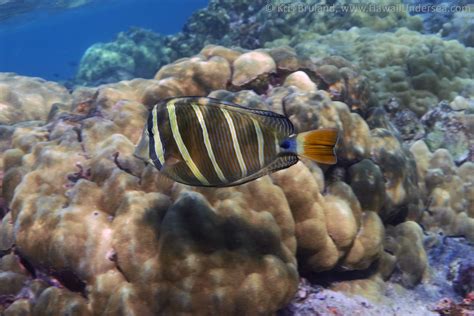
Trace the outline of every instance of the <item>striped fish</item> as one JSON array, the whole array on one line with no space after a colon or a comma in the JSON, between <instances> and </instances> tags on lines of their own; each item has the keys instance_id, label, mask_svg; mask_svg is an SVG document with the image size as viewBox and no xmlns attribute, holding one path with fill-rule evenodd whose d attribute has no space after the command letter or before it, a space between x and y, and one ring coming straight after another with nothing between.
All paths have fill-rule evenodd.
<instances>
[{"instance_id":1,"label":"striped fish","mask_svg":"<svg viewBox=\"0 0 474 316\"><path fill-rule=\"evenodd\" d=\"M140 141L134 155L151 163L164 174L178 182L195 186L229 186L242 184L278 170L289 167L298 161L298 156L306 157L325 164L336 164L334 149L338 134L337 129L320 129L295 135L294 128L288 117L273 112L248 108L215 99L203 97L179 97L165 100L154 106L150 113Z\"/></svg>"}]
</instances>

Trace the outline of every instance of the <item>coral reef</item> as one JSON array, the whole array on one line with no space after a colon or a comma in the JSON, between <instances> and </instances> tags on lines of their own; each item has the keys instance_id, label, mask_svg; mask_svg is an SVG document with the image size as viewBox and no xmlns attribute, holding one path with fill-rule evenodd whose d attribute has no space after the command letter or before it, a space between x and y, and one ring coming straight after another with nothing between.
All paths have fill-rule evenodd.
<instances>
[{"instance_id":1,"label":"coral reef","mask_svg":"<svg viewBox=\"0 0 474 316\"><path fill-rule=\"evenodd\" d=\"M447 100L452 101L456 96L466 94L466 98L472 94L471 87L474 83L474 52L473 48L467 48L455 41L446 41L435 35L426 35L403 28L399 29L395 32L377 33L363 28L353 28L347 31L335 31L328 35L313 34L310 38L302 39L295 37L287 41L278 40L265 45L270 47L285 44L294 46L298 53L304 56L322 57L337 54L358 65L370 83L378 104L385 104L394 98L404 107L408 108L420 116L424 114L441 100Z\"/></svg>"},{"instance_id":2,"label":"coral reef","mask_svg":"<svg viewBox=\"0 0 474 316\"><path fill-rule=\"evenodd\" d=\"M474 144L472 140L474 139L474 102L467 99L461 96L457 96L449 105L443 102L436 107L427 112L421 119L421 121L425 127L426 134L424 140L432 152L442 147L450 152L457 166L466 161L474 161Z\"/></svg>"},{"instance_id":3,"label":"coral reef","mask_svg":"<svg viewBox=\"0 0 474 316\"><path fill-rule=\"evenodd\" d=\"M198 53L205 44L236 45L244 48L273 47L288 45L296 48L299 54L315 58L339 55L358 65L371 82L374 95L372 102L384 105L393 101L421 116L442 100L451 101L468 87L474 85L474 51L454 41L446 41L438 36L421 34L417 31L422 28L420 16L411 16L402 10L392 10L388 13L381 10L365 10L356 6L345 12L341 8L352 4L341 1L324 8L314 1L304 1L300 3L270 2L258 1L250 3L240 1L238 5L224 1L210 1L208 8L197 11L189 18L181 33L168 36L160 36L146 30L134 29L119 35L115 42L93 45L83 57L75 83L89 85L139 77L151 78L155 70L171 61ZM468 12L458 12L445 17L443 33L448 38L458 38L468 46L472 36L470 29L472 15ZM324 60L318 74L327 81L334 80L333 70ZM372 5L379 7L390 7L401 5L401 0L385 0ZM342 71L342 78L348 81L351 75ZM430 27L434 33L440 27ZM400 116L401 120L407 121L406 117ZM427 14L432 18L437 14ZM316 10L318 4L321 10ZM335 93L341 92L336 88Z\"/></svg>"},{"instance_id":4,"label":"coral reef","mask_svg":"<svg viewBox=\"0 0 474 316\"><path fill-rule=\"evenodd\" d=\"M418 16L422 18L424 31L430 33L440 33L445 39L456 39L468 47L474 47L474 18L472 13L472 9L474 4L471 0L433 0L429 1L423 0L404 0L403 2L408 5L411 9L410 13Z\"/></svg>"},{"instance_id":5,"label":"coral reef","mask_svg":"<svg viewBox=\"0 0 474 316\"><path fill-rule=\"evenodd\" d=\"M474 263L470 255L474 238L474 51L472 12L411 15L407 12L367 10L354 6L344 13L352 1L326 1L324 7L315 0L297 2L210 0L208 7L193 13L179 34L164 36L137 27L119 34L113 42L93 44L84 54L74 84L93 86L70 91L58 84L8 73L0 73L0 315L190 314L255 315L266 314L360 314L367 315L417 313L425 315L471 313L474 309ZM336 166L321 166L304 159L292 167L234 188L197 188L175 183L132 155L150 108L164 98L186 95L210 96L254 108L274 111L288 116L298 132L324 127L340 129ZM425 4L426 0L383 0L371 5ZM0 3L0 20L19 8L9 0ZM464 5L471 0L429 1L439 6ZM55 5L76 6L88 2L81 0ZM22 8L37 7L34 0ZM419 33L421 29L438 35Z\"/></svg>"},{"instance_id":6,"label":"coral reef","mask_svg":"<svg viewBox=\"0 0 474 316\"><path fill-rule=\"evenodd\" d=\"M251 49L259 48L265 43L277 39L298 36L304 37L311 33L327 34L336 29L348 29L353 26L368 27L378 31L392 30L398 27L407 27L411 29L422 29L421 18L410 16L407 12L393 11L388 13L354 8L341 12L339 8L347 3L339 3L334 6L322 6L320 2L311 0L295 3L288 1L239 1L238 5L230 1L217 1L211 0L207 9L200 10L191 16L181 32L170 38L170 46L181 55L188 55L196 52L205 44L233 45ZM397 0L383 0L376 5L394 5L402 3ZM215 30L224 30L219 33ZM183 48L182 42L186 44Z\"/></svg>"},{"instance_id":7,"label":"coral reef","mask_svg":"<svg viewBox=\"0 0 474 316\"><path fill-rule=\"evenodd\" d=\"M238 87L242 87L248 85L253 81L264 82L268 82L268 78L272 73L276 72L276 64L274 60L270 55L263 52L248 52L237 57L233 64L232 84ZM260 87L254 87L257 89Z\"/></svg>"},{"instance_id":8,"label":"coral reef","mask_svg":"<svg viewBox=\"0 0 474 316\"><path fill-rule=\"evenodd\" d=\"M474 304L472 271L473 265L472 256L466 255L472 252L472 246L463 238L442 236L430 233L425 241L431 268L430 277L433 281L429 283L437 284L433 288L423 289L421 287L417 294L422 296L425 299L434 300L434 293L442 294L442 297L437 299L435 304L431 304L431 309L442 315L468 315L474 311Z\"/></svg>"},{"instance_id":9,"label":"coral reef","mask_svg":"<svg viewBox=\"0 0 474 316\"><path fill-rule=\"evenodd\" d=\"M148 30L137 28L132 28L126 32L119 33L115 41L108 43L97 43L88 48L82 57L76 77L77 84L97 85L105 83L137 78L151 78L161 66L169 62L169 54L170 48L166 47L163 36Z\"/></svg>"},{"instance_id":10,"label":"coral reef","mask_svg":"<svg viewBox=\"0 0 474 316\"><path fill-rule=\"evenodd\" d=\"M7 197L11 202L11 220L16 228L15 243L18 251L32 266L39 267L51 274L68 290L85 294L87 284L88 303L77 301L77 308L91 310L95 313L116 313L127 310L143 314L188 312L205 310L235 314L242 312L254 313L275 310L291 299L298 282L294 255L295 244L291 214L281 190L267 180L256 182L248 187L198 193L170 183L165 188L153 168L145 167L132 156L134 147L132 141L137 141L139 136L136 132L146 119L146 109L137 102L122 102L111 109L101 108L106 118L82 116L79 121L71 121L71 117L64 116L48 125L50 141L44 141L42 150L26 149L24 161L38 162L38 166L17 166L27 170L13 197ZM53 287L42 293L34 307L42 313L49 313L58 308L54 302L63 296L57 304L71 307L68 297L75 301L76 294L64 295ZM17 130L13 136L14 149L7 152L5 160L13 161L15 146L31 136ZM283 286L285 278L287 286L272 287L275 279ZM132 175L130 171L143 170L140 177ZM10 163L7 174L16 169L14 163ZM123 134L116 134L127 125L129 129ZM157 295L163 299L157 301L152 298ZM210 289L205 294L202 287ZM125 122L119 116L128 118Z\"/></svg>"},{"instance_id":11,"label":"coral reef","mask_svg":"<svg viewBox=\"0 0 474 316\"><path fill-rule=\"evenodd\" d=\"M474 198L473 193L474 165L472 161L464 162L461 166L456 166L451 155L447 150L442 148L432 152L421 139L412 145L410 150L417 159L419 186L426 198L427 211L423 213L423 217L422 222L426 229L436 231L441 230L444 234L451 235L462 235L472 242L474 239Z\"/></svg>"},{"instance_id":12,"label":"coral reef","mask_svg":"<svg viewBox=\"0 0 474 316\"><path fill-rule=\"evenodd\" d=\"M471 2L471 9L468 10L454 13L454 16L450 20L443 24L441 31L442 36L451 39L456 39L468 47L474 47L474 19L472 9L473 4Z\"/></svg>"},{"instance_id":13,"label":"coral reef","mask_svg":"<svg viewBox=\"0 0 474 316\"><path fill-rule=\"evenodd\" d=\"M0 73L0 125L9 125L23 121L46 120L51 108L55 103L64 104L68 104L72 101L69 93L66 88L54 82L50 82L39 78L33 78L21 76L11 73ZM3 128L2 133L8 133L7 128Z\"/></svg>"},{"instance_id":14,"label":"coral reef","mask_svg":"<svg viewBox=\"0 0 474 316\"><path fill-rule=\"evenodd\" d=\"M474 312L474 294L472 293L467 297L463 301L458 303L448 298L441 299L434 309L440 315L472 315Z\"/></svg>"},{"instance_id":15,"label":"coral reef","mask_svg":"<svg viewBox=\"0 0 474 316\"><path fill-rule=\"evenodd\" d=\"M404 140L404 144L411 145L418 140L423 140L432 152L440 148L447 149L453 157L456 164L459 165L466 161L474 161L474 155L473 130L474 122L474 103L472 99L461 96L456 96L452 102L448 103L444 101L433 107L419 119L415 113L409 109L404 107L397 101L393 99L377 110L370 116L375 117L379 120L384 121L382 124Z\"/></svg>"},{"instance_id":16,"label":"coral reef","mask_svg":"<svg viewBox=\"0 0 474 316\"><path fill-rule=\"evenodd\" d=\"M420 300L416 300L407 295L397 295L393 300L397 300L398 304L391 304L387 302L375 302L364 297L357 295L348 296L341 292L314 286L304 278L300 285L293 301L285 308L281 311L280 315L286 316L295 315L364 315L372 316L383 315L425 315L434 316L439 314L432 311L425 303Z\"/></svg>"},{"instance_id":17,"label":"coral reef","mask_svg":"<svg viewBox=\"0 0 474 316\"><path fill-rule=\"evenodd\" d=\"M47 314L58 310L63 313L104 314L134 313L139 315L193 313L230 315L275 313L290 302L298 288L300 274L322 279L324 274L360 273L368 278L335 283L333 289L381 300L386 279L411 289L426 280L429 270L422 229L415 221L421 222L434 232L439 226L448 233L464 234L470 240L473 200L471 196L472 163L465 163L458 168L443 148L432 154L417 141L409 151L403 144L396 126L389 124L382 108L372 104L365 77L350 62L340 57L319 59L301 58L289 47L244 51L212 45L206 47L196 56L182 59L161 68L152 80L137 79L91 88L80 88L71 93L69 105L52 107L45 123L17 127L9 131L7 150L3 153L2 198L6 206L0 228L0 250L6 254L0 259L21 263L22 270L10 263L4 267L19 286L0 297L0 307L7 312L32 311L37 314ZM206 95L256 108L267 109L286 114L299 132L321 127L335 127L342 131L337 150L338 164L331 167L320 166L305 160L289 168L240 186L227 188L194 188L175 183L132 155L150 108L164 98L181 95ZM459 227L453 230L452 221L443 222L446 213L454 213ZM434 201L439 201L444 209L440 213ZM423 213L425 201L429 210Z\"/></svg>"},{"instance_id":18,"label":"coral reef","mask_svg":"<svg viewBox=\"0 0 474 316\"><path fill-rule=\"evenodd\" d=\"M457 292L457 282L461 277L470 278L473 274L462 273L469 270L471 259L465 254L472 252L472 246L463 238L451 238L440 236L436 234L429 234L422 238L426 249L426 258L429 262L430 269L426 271L428 275L423 283L409 289L402 288L398 283L402 280L400 272L393 273L391 278L382 282L379 273L383 272L382 265L386 267L388 262L378 264L378 269L373 269L361 274L357 272L336 273L324 276L319 273L315 279L302 279L295 296L288 306L280 311L281 315L309 314L334 315L377 315L384 314L407 315L469 315L474 309L472 292ZM415 231L419 230L412 222L403 228L405 229L409 227ZM368 292L373 295L368 299ZM333 284L329 289L327 283ZM385 293L382 298L379 293ZM463 282L465 286L470 282ZM350 297L346 293L351 293ZM468 286L464 289L469 290Z\"/></svg>"},{"instance_id":19,"label":"coral reef","mask_svg":"<svg viewBox=\"0 0 474 316\"><path fill-rule=\"evenodd\" d=\"M416 223L412 221L407 221L394 227L389 227L387 230L387 238L385 248L388 252L396 257L396 264L398 275L394 276L400 278L400 283L406 287L411 288L420 283L424 277L428 276L427 266L428 268L428 259L423 245L424 239L423 232L420 226Z\"/></svg>"},{"instance_id":20,"label":"coral reef","mask_svg":"<svg viewBox=\"0 0 474 316\"><path fill-rule=\"evenodd\" d=\"M459 294L463 296L470 296L472 300L472 293L474 293L474 259L469 257L462 260L460 260L454 268L455 272L451 274L453 274L453 287L455 291Z\"/></svg>"},{"instance_id":21,"label":"coral reef","mask_svg":"<svg viewBox=\"0 0 474 316\"><path fill-rule=\"evenodd\" d=\"M197 53L210 43L225 46L236 46L248 49L257 49L274 40L287 41L296 37L298 42L304 41L316 34L329 34L335 30L345 30L354 26L365 27L378 31L387 31L402 27L417 30L422 28L421 19L399 10L384 12L365 8L349 7L350 3L339 3L334 6L322 6L319 1L309 0L296 3L280 1L239 1L237 5L234 1L211 0L206 8L194 12L184 26L182 32L173 35L163 36L141 29L136 28L124 33L120 33L114 42L95 44L86 51L79 66L79 70L74 83L84 85L94 85L139 77L151 78L153 72L163 65L183 57L188 57ZM392 6L401 4L401 0L385 0L376 4L378 6ZM345 6L346 11L341 11L341 6Z\"/></svg>"}]
</instances>

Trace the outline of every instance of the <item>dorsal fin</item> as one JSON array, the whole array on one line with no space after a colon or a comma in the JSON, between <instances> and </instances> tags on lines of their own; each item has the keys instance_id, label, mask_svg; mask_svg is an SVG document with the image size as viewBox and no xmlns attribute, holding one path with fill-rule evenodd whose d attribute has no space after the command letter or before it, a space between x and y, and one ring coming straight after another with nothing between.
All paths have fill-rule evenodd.
<instances>
[{"instance_id":1,"label":"dorsal fin","mask_svg":"<svg viewBox=\"0 0 474 316\"><path fill-rule=\"evenodd\" d=\"M256 119L265 126L272 128L285 135L291 135L295 133L293 124L291 122L286 116L270 111L250 108L246 107L230 102L208 97L190 96L180 97L164 100L167 102L174 100L176 105L179 106L179 102L183 102L187 104L194 103L200 106L208 106L224 108L230 111L238 112L250 115Z\"/></svg>"},{"instance_id":2,"label":"dorsal fin","mask_svg":"<svg viewBox=\"0 0 474 316\"><path fill-rule=\"evenodd\" d=\"M287 154L280 156L267 166L259 171L253 174L224 186L234 186L243 184L251 181L276 171L284 169L289 167L297 163L299 159L296 155L290 154Z\"/></svg>"}]
</instances>

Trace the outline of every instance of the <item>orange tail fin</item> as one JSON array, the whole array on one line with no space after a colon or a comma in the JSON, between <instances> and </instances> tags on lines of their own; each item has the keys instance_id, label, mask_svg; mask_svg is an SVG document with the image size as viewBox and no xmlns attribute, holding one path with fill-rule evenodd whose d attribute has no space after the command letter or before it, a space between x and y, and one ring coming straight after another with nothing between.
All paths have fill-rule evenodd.
<instances>
[{"instance_id":1,"label":"orange tail fin","mask_svg":"<svg viewBox=\"0 0 474 316\"><path fill-rule=\"evenodd\" d=\"M308 158L319 163L328 164L335 164L337 160L335 153L335 148L338 138L338 130L333 128L326 128L322 129L314 130L298 134L296 138L297 144L297 155Z\"/></svg>"}]
</instances>

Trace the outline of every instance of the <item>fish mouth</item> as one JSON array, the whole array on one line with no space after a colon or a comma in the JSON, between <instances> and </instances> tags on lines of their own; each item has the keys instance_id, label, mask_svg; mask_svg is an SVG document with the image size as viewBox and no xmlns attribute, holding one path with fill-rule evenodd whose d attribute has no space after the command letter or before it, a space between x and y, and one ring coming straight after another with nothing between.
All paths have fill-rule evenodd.
<instances>
[{"instance_id":1,"label":"fish mouth","mask_svg":"<svg viewBox=\"0 0 474 316\"><path fill-rule=\"evenodd\" d=\"M148 162L149 158L149 138L148 134L147 127L145 127L142 133L142 135L137 145L133 154L136 158L138 158L146 162Z\"/></svg>"}]
</instances>

